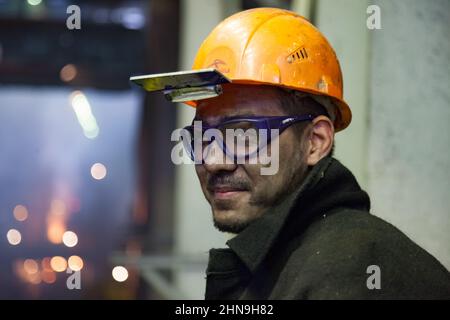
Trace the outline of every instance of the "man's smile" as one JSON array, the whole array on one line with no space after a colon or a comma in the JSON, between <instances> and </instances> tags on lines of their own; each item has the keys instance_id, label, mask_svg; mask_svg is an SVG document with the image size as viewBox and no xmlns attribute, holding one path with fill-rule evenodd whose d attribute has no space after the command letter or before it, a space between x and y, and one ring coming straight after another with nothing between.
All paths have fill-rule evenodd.
<instances>
[{"instance_id":1,"label":"man's smile","mask_svg":"<svg viewBox=\"0 0 450 320\"><path fill-rule=\"evenodd\" d=\"M213 194L214 198L217 199L234 199L242 195L248 191L243 191L235 190L233 191L215 191Z\"/></svg>"},{"instance_id":2,"label":"man's smile","mask_svg":"<svg viewBox=\"0 0 450 320\"><path fill-rule=\"evenodd\" d=\"M234 199L240 196L249 191L247 190L248 189L231 186L223 185L218 185L211 188L209 190L214 199Z\"/></svg>"}]
</instances>

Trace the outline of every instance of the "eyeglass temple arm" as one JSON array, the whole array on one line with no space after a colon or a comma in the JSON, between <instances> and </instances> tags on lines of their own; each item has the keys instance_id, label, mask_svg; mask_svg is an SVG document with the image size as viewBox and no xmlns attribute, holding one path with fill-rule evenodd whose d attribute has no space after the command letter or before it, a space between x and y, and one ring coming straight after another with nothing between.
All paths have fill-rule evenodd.
<instances>
[{"instance_id":1,"label":"eyeglass temple arm","mask_svg":"<svg viewBox=\"0 0 450 320\"><path fill-rule=\"evenodd\" d=\"M280 133L291 125L298 122L303 121L309 121L313 119L313 115L309 114L307 115L298 116L284 117L279 117L266 120L268 121L269 129L279 129Z\"/></svg>"}]
</instances>

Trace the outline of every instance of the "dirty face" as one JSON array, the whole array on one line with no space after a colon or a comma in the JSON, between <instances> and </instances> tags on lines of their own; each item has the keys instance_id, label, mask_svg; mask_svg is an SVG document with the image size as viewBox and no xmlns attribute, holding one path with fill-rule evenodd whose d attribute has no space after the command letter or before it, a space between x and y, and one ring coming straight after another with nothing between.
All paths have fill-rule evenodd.
<instances>
[{"instance_id":1,"label":"dirty face","mask_svg":"<svg viewBox=\"0 0 450 320\"><path fill-rule=\"evenodd\" d=\"M251 223L263 215L266 210L282 200L297 187L303 179L308 166L305 149L307 145L293 125L281 133L278 139L279 151L272 148L271 152L278 152L279 166L278 171L272 175L261 175L261 164L247 164L226 163L223 159L223 153L213 155L217 160L209 158L208 163L197 164L195 168L204 194L212 209L214 224L219 230L227 232L238 233L244 229ZM229 84L224 86L224 93L218 97L199 101L196 111L195 120L200 120L207 125L216 125L228 117L241 116L280 116L287 115L281 106L279 92L276 88L265 86L233 85Z\"/></svg>"}]
</instances>

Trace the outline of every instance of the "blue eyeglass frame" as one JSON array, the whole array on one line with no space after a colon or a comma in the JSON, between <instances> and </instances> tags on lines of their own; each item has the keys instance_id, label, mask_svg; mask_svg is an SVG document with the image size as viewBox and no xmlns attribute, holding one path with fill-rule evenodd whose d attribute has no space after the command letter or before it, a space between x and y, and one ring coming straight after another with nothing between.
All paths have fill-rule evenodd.
<instances>
[{"instance_id":1,"label":"blue eyeglass frame","mask_svg":"<svg viewBox=\"0 0 450 320\"><path fill-rule=\"evenodd\" d=\"M267 136L267 144L262 145L258 145L257 149L251 153L244 156L246 160L248 159L256 153L258 153L261 148L271 143L272 135L270 134L272 129L278 129L278 135L281 135L282 132L290 126L296 123L304 121L312 121L315 117L310 114L305 115L291 116L257 116L233 117L229 118L225 121L213 126L206 125L202 125L202 137L207 129L215 129L219 130L224 125L242 122L252 122L257 130L266 129L269 133ZM192 124L183 128L191 134L191 142L188 144L182 143L189 154L191 159L195 162L194 147L194 138L193 140L195 125ZM224 140L223 142L218 144L226 155L235 161L240 158L242 158L229 151Z\"/></svg>"}]
</instances>

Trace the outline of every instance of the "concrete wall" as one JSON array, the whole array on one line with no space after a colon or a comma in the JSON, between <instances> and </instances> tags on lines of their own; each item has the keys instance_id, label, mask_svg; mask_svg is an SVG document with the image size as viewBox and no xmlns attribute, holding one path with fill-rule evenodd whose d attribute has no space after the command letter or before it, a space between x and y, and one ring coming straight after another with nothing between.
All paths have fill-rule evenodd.
<instances>
[{"instance_id":1,"label":"concrete wall","mask_svg":"<svg viewBox=\"0 0 450 320\"><path fill-rule=\"evenodd\" d=\"M316 2L315 24L325 35L335 50L340 62L343 73L344 93L344 99L349 104L352 111L352 123L348 128L336 134L336 148L335 157L352 170L362 187L366 189L368 181L367 162L368 115L369 69L370 62L369 31L366 26L366 16L367 0L320 0Z\"/></svg>"},{"instance_id":2,"label":"concrete wall","mask_svg":"<svg viewBox=\"0 0 450 320\"><path fill-rule=\"evenodd\" d=\"M419 244L435 256L450 270L450 76L450 1L446 0L423 1L419 0L404 0L400 1L373 1L381 7L382 19L382 30L371 31L372 41L369 143L368 165L369 171L369 189L373 202L373 212L397 226Z\"/></svg>"},{"instance_id":3,"label":"concrete wall","mask_svg":"<svg viewBox=\"0 0 450 320\"><path fill-rule=\"evenodd\" d=\"M372 212L395 225L417 243L438 258L446 267L450 269L450 126L450 35L450 0L381 0L377 1L355 0L318 0L316 8L316 24L327 37L337 52L344 75L344 95L353 112L353 120L349 128L336 136L336 157L351 169L362 186L369 192L372 202ZM378 5L381 10L381 30L368 30L366 26L368 4Z\"/></svg>"}]
</instances>

